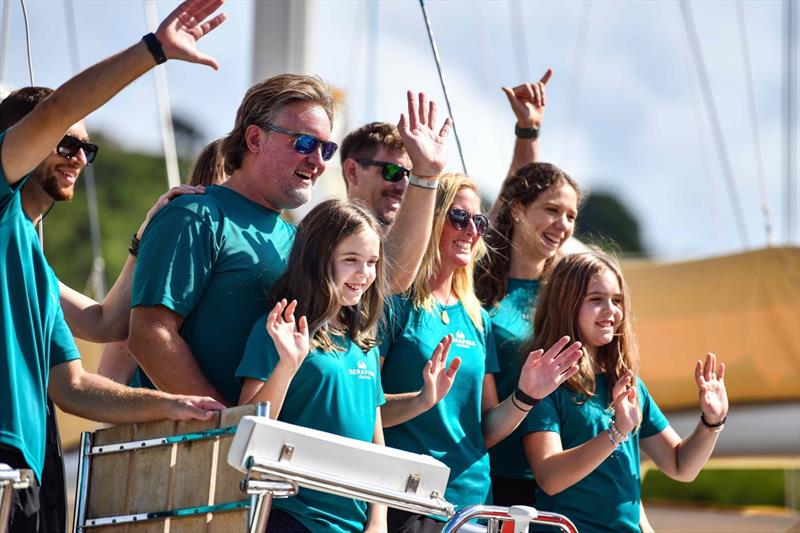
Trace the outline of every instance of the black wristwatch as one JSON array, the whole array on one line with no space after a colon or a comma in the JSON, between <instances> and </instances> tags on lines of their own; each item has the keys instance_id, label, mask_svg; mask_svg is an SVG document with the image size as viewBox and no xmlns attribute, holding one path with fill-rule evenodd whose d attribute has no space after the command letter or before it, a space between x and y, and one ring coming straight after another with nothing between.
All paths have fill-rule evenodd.
<instances>
[{"instance_id":1,"label":"black wristwatch","mask_svg":"<svg viewBox=\"0 0 800 533\"><path fill-rule=\"evenodd\" d=\"M530 128L523 128L517 123L515 126L515 133L516 137L523 139L532 139L534 140L538 138L540 128L534 125Z\"/></svg>"},{"instance_id":2,"label":"black wristwatch","mask_svg":"<svg viewBox=\"0 0 800 533\"><path fill-rule=\"evenodd\" d=\"M541 400L533 398L524 392L518 387L514 390L514 398L521 403L529 406L532 408L536 406Z\"/></svg>"}]
</instances>

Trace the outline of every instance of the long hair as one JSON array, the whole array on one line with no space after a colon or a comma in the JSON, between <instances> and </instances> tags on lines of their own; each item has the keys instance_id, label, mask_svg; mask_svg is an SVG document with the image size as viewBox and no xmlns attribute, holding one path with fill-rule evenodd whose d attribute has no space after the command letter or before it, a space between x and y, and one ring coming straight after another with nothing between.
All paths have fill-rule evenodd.
<instances>
[{"instance_id":1,"label":"long hair","mask_svg":"<svg viewBox=\"0 0 800 533\"><path fill-rule=\"evenodd\" d=\"M432 233L419 269L411 287L412 301L415 307L431 311L433 307L433 298L430 280L437 272L441 265L441 258L439 246L444 225L447 221L447 213L460 190L467 188L477 193L477 186L474 181L462 174L450 173L443 175L440 179L436 197ZM474 264L486 254L486 246L480 237L472 250L472 256L468 265L455 271L453 277L452 290L462 303L473 324L482 332L484 328L481 317L481 306L473 288L473 274Z\"/></svg>"},{"instance_id":2,"label":"long hair","mask_svg":"<svg viewBox=\"0 0 800 533\"><path fill-rule=\"evenodd\" d=\"M233 129L225 136L213 143L220 143L216 153L217 159L209 161L207 166L211 169L219 169L229 176L242 165L247 146L245 139L246 130L250 125L274 122L285 107L293 102L306 102L318 105L325 111L332 125L336 103L333 93L321 79L315 76L288 74L281 74L260 82L250 87L244 97L238 109ZM225 181L223 175L210 178L211 182Z\"/></svg>"},{"instance_id":3,"label":"long hair","mask_svg":"<svg viewBox=\"0 0 800 533\"><path fill-rule=\"evenodd\" d=\"M366 291L356 306L341 306L334 280L332 262L334 250L343 239L364 230L374 231L379 237L380 231L378 223L367 209L358 204L336 199L330 199L315 206L298 225L295 240L285 272L276 280L269 292L270 307L283 298L298 300L295 317L306 315L313 347L326 351L341 350L332 340L329 334L328 321L336 317L336 310L341 308L339 317L346 326L353 341L364 351L376 346L376 334L377 324L382 315L385 292L384 285L383 244L380 245L380 258L376 265L376 279Z\"/></svg>"},{"instance_id":4,"label":"long hair","mask_svg":"<svg viewBox=\"0 0 800 533\"><path fill-rule=\"evenodd\" d=\"M526 354L538 349L547 349L565 334L574 340L582 341L578 320L578 315L592 277L605 270L609 270L617 277L621 290L623 317L611 342L598 348L595 361L597 370L604 373L609 383L614 384L627 370L633 370L635 379L639 370L638 346L633 329L629 293L618 264L613 258L598 250L567 255L555 265L546 280L539 298L533 324L534 336L520 353ZM594 368L584 348L584 356L580 359L578 372L567 381L567 386L585 399L594 395L596 388Z\"/></svg>"},{"instance_id":5,"label":"long hair","mask_svg":"<svg viewBox=\"0 0 800 533\"><path fill-rule=\"evenodd\" d=\"M224 159L220 153L220 147L222 143L222 139L217 139L206 146L199 152L193 164L189 175L188 184L195 186L207 186L220 184L226 181L229 176L225 173L224 166Z\"/></svg>"},{"instance_id":6,"label":"long hair","mask_svg":"<svg viewBox=\"0 0 800 533\"><path fill-rule=\"evenodd\" d=\"M517 207L526 207L532 203L545 191L554 186L569 184L576 192L580 202L580 190L578 184L570 176L553 164L547 163L530 163L522 167L515 173L507 178L502 187L497 200L492 210L492 224L485 238L488 254L477 264L475 279L476 293L481 302L487 307L497 304L507 293L514 230L513 209ZM548 271L561 254L557 254L545 262L545 271Z\"/></svg>"}]
</instances>

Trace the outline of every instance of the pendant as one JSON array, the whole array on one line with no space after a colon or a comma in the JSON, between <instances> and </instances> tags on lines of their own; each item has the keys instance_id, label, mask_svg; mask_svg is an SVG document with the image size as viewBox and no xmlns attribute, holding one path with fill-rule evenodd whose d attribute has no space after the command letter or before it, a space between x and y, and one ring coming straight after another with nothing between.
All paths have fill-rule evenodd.
<instances>
[{"instance_id":1,"label":"pendant","mask_svg":"<svg viewBox=\"0 0 800 533\"><path fill-rule=\"evenodd\" d=\"M447 311L443 308L441 311L441 319L444 324L447 325L451 322L450 321Z\"/></svg>"}]
</instances>

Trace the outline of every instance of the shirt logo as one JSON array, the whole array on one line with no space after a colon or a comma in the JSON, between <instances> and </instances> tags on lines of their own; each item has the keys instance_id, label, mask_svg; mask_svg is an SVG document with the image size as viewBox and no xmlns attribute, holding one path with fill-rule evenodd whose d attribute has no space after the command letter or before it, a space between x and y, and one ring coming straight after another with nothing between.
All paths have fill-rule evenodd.
<instances>
[{"instance_id":1,"label":"shirt logo","mask_svg":"<svg viewBox=\"0 0 800 533\"><path fill-rule=\"evenodd\" d=\"M375 371L368 369L366 361L359 359L356 364L357 368L352 368L348 370L350 375L362 380L371 380L375 379Z\"/></svg>"},{"instance_id":2,"label":"shirt logo","mask_svg":"<svg viewBox=\"0 0 800 533\"><path fill-rule=\"evenodd\" d=\"M476 342L470 339L467 339L465 335L461 330L457 330L453 342L454 344L461 348L468 349L473 348L476 344Z\"/></svg>"}]
</instances>

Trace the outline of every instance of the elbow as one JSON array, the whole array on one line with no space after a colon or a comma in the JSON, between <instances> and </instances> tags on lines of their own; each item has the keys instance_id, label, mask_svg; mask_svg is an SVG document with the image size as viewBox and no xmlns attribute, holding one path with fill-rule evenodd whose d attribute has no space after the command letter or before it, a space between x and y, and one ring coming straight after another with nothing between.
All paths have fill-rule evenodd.
<instances>
[{"instance_id":1,"label":"elbow","mask_svg":"<svg viewBox=\"0 0 800 533\"><path fill-rule=\"evenodd\" d=\"M553 496L561 492L565 488L558 485L558 483L553 480L548 476L535 476L536 482L539 488L549 496Z\"/></svg>"}]
</instances>

